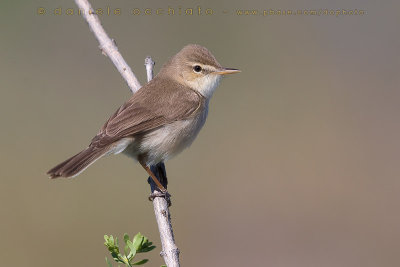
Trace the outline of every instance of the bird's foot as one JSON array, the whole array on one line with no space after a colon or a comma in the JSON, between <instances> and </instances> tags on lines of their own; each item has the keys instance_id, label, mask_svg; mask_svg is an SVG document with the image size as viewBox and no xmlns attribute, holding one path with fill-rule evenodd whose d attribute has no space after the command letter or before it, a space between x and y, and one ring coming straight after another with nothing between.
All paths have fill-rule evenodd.
<instances>
[{"instance_id":1,"label":"bird's foot","mask_svg":"<svg viewBox=\"0 0 400 267\"><path fill-rule=\"evenodd\" d=\"M169 191L161 192L156 190L152 192L149 197L149 200L152 201L157 197L161 197L165 199L167 202L168 203L168 207L170 207L172 205L170 197L172 196L167 192Z\"/></svg>"}]
</instances>

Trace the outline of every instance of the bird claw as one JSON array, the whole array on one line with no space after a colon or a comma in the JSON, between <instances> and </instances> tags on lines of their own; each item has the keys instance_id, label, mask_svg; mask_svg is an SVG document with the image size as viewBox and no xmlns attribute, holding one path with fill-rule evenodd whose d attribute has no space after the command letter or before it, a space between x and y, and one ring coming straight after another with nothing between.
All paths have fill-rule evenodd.
<instances>
[{"instance_id":1,"label":"bird claw","mask_svg":"<svg viewBox=\"0 0 400 267\"><path fill-rule=\"evenodd\" d=\"M167 202L168 203L168 207L170 207L172 205L170 197L172 196L167 192L169 191L162 192L155 190L157 191L154 191L150 194L148 199L150 200L148 201L153 201L156 197L160 197L164 198Z\"/></svg>"}]
</instances>

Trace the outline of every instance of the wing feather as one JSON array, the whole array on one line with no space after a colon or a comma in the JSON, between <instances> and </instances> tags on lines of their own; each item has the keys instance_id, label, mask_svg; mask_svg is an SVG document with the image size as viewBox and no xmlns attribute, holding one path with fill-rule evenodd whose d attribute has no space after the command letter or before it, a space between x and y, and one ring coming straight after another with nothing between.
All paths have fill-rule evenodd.
<instances>
[{"instance_id":1,"label":"wing feather","mask_svg":"<svg viewBox=\"0 0 400 267\"><path fill-rule=\"evenodd\" d=\"M162 87L160 81L156 78L142 88L132 96L130 100L120 107L108 120L102 127L97 135L93 138L90 146L102 147L125 137L131 136L152 130L166 124L179 120L183 120L194 115L203 104L205 100L203 96L193 90L183 87L176 82L163 80Z\"/></svg>"}]
</instances>

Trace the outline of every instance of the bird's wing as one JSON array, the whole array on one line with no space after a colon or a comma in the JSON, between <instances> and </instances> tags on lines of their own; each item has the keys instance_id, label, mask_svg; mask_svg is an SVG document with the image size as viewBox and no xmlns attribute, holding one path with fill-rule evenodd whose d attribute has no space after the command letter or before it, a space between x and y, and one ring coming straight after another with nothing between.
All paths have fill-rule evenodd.
<instances>
[{"instance_id":1,"label":"bird's wing","mask_svg":"<svg viewBox=\"0 0 400 267\"><path fill-rule=\"evenodd\" d=\"M109 119L103 126L99 132L92 140L91 146L102 147L110 144L122 138L145 132L175 121L185 119L194 115L204 103L204 98L198 93L192 90L183 87L178 84L171 81L166 83L164 80L162 88L158 83L149 83L133 95L130 100L120 107Z\"/></svg>"}]
</instances>

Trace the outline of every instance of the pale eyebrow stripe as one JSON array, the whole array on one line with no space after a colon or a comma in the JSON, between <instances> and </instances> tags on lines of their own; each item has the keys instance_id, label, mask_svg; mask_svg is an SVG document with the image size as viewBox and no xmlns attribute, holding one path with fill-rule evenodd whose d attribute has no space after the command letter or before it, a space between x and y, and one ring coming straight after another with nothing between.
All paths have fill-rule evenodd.
<instances>
[{"instance_id":1,"label":"pale eyebrow stripe","mask_svg":"<svg viewBox=\"0 0 400 267\"><path fill-rule=\"evenodd\" d=\"M208 73L210 73L216 71L217 69L212 66L208 65L204 65L204 64L192 61L187 64L192 67L192 68L197 65L201 66L204 71Z\"/></svg>"}]
</instances>

